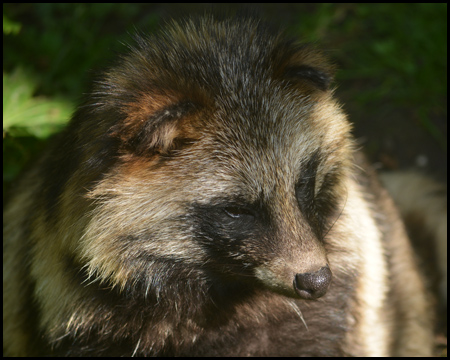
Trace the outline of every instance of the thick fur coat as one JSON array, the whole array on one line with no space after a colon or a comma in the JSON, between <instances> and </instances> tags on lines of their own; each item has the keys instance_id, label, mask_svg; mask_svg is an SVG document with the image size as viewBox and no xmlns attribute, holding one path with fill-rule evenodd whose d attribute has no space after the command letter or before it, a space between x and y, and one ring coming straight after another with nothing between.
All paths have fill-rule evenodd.
<instances>
[{"instance_id":1,"label":"thick fur coat","mask_svg":"<svg viewBox=\"0 0 450 360\"><path fill-rule=\"evenodd\" d=\"M4 346L7 355L168 355L340 356L429 355L432 341L431 318L424 288L403 226L392 203L361 154L354 150L349 124L330 88L334 69L319 51L272 33L256 21L247 19L223 20L207 17L169 25L160 35L137 39L136 45L96 83L85 103L77 110L68 126L33 168L25 174L6 207L4 221Z\"/></svg>"}]
</instances>

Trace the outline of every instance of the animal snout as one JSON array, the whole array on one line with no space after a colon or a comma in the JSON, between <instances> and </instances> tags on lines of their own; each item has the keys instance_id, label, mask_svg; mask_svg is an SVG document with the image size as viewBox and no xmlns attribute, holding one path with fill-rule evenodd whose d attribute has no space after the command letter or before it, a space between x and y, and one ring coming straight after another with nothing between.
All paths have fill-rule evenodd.
<instances>
[{"instance_id":1,"label":"animal snout","mask_svg":"<svg viewBox=\"0 0 450 360\"><path fill-rule=\"evenodd\" d=\"M322 296L326 293L329 286L331 282L332 277L332 273L327 264L327 266L320 268L317 272L300 273L296 274L293 283L295 292L302 298L308 300L312 299L316 299Z\"/></svg>"}]
</instances>

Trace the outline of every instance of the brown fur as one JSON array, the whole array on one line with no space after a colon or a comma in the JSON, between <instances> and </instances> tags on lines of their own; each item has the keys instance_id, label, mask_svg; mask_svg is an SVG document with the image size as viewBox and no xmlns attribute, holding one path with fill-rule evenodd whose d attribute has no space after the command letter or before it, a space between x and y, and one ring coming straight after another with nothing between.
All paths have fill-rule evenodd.
<instances>
[{"instance_id":1,"label":"brown fur","mask_svg":"<svg viewBox=\"0 0 450 360\"><path fill-rule=\"evenodd\" d=\"M246 19L218 21L208 17L173 25L157 37L138 39L138 45L101 79L69 125L35 167L23 179L4 214L4 344L7 355L321 355L428 355L431 347L431 320L426 297L405 232L391 201L359 154L353 150L350 126L330 90L333 68L319 51L275 36L255 21Z\"/></svg>"}]
</instances>

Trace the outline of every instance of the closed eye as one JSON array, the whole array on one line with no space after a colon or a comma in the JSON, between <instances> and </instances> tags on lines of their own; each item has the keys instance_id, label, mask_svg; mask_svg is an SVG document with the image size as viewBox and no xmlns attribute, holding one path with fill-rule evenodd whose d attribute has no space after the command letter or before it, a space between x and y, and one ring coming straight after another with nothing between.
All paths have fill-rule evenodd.
<instances>
[{"instance_id":1,"label":"closed eye","mask_svg":"<svg viewBox=\"0 0 450 360\"><path fill-rule=\"evenodd\" d=\"M253 218L254 216L253 212L245 208L241 207L227 207L223 209L225 210L224 211L228 216L232 218L237 219L245 217L249 217Z\"/></svg>"}]
</instances>

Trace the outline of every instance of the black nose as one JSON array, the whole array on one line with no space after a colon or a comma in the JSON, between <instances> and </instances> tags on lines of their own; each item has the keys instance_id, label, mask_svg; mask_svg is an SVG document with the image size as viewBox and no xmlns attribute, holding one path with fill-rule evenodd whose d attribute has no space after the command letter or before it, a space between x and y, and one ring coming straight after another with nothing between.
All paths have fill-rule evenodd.
<instances>
[{"instance_id":1,"label":"black nose","mask_svg":"<svg viewBox=\"0 0 450 360\"><path fill-rule=\"evenodd\" d=\"M295 291L301 298L306 299L316 299L324 295L325 295L330 284L331 283L332 275L331 271L328 266L323 267L317 271L312 273L304 273L296 274L293 282Z\"/></svg>"}]
</instances>

